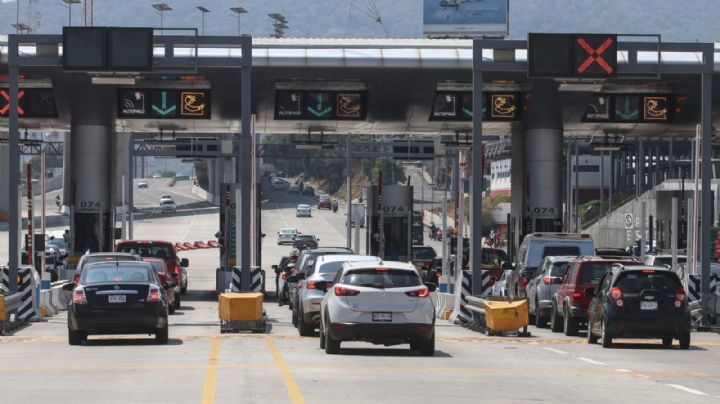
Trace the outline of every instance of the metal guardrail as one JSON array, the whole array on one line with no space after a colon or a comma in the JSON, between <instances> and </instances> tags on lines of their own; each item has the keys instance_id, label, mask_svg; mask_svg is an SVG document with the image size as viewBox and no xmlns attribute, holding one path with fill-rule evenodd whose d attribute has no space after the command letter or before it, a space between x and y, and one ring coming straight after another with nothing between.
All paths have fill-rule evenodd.
<instances>
[{"instance_id":1,"label":"metal guardrail","mask_svg":"<svg viewBox=\"0 0 720 404\"><path fill-rule=\"evenodd\" d=\"M18 317L18 311L22 302L22 296L20 292L3 296L4 302L4 306L2 316L2 324L0 324L0 335L5 335L9 332L20 327L24 322Z\"/></svg>"}]
</instances>

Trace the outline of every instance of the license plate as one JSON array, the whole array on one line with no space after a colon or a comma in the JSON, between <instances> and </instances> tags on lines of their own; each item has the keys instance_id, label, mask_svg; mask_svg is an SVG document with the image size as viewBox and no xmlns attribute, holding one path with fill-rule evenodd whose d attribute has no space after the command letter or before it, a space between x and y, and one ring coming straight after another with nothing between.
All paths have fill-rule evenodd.
<instances>
[{"instance_id":1,"label":"license plate","mask_svg":"<svg viewBox=\"0 0 720 404\"><path fill-rule=\"evenodd\" d=\"M373 312L372 315L372 319L373 321L382 322L391 322L392 320L392 313L380 312Z\"/></svg>"},{"instance_id":2,"label":"license plate","mask_svg":"<svg viewBox=\"0 0 720 404\"><path fill-rule=\"evenodd\" d=\"M126 295L109 295L108 298L108 302L111 303L125 303L126 301Z\"/></svg>"},{"instance_id":3,"label":"license plate","mask_svg":"<svg viewBox=\"0 0 720 404\"><path fill-rule=\"evenodd\" d=\"M640 305L641 310L657 310L658 307L658 303L655 301L642 301Z\"/></svg>"}]
</instances>

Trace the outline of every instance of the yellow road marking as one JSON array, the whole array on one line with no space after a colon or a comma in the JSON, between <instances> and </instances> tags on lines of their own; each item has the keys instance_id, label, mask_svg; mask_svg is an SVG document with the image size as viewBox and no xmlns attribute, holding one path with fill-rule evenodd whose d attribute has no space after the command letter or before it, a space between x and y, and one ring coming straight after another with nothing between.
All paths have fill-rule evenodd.
<instances>
[{"instance_id":1,"label":"yellow road marking","mask_svg":"<svg viewBox=\"0 0 720 404\"><path fill-rule=\"evenodd\" d=\"M168 364L164 365L121 365L109 366L103 365L95 366L91 365L79 366L40 366L18 367L0 367L0 373L13 372L85 372L104 371L127 370L179 370L208 369L208 364ZM217 369L268 369L275 366L265 363L248 363L246 364L238 364L218 365Z\"/></svg>"},{"instance_id":2,"label":"yellow road marking","mask_svg":"<svg viewBox=\"0 0 720 404\"><path fill-rule=\"evenodd\" d=\"M284 380L288 393L293 403L298 404L304 404L305 402L303 397L292 374L284 361L273 340L271 337L265 337L264 339Z\"/></svg>"},{"instance_id":3,"label":"yellow road marking","mask_svg":"<svg viewBox=\"0 0 720 404\"><path fill-rule=\"evenodd\" d=\"M217 375L217 362L221 339L217 338L213 338L208 361L202 396L202 404L214 404L215 398Z\"/></svg>"}]
</instances>

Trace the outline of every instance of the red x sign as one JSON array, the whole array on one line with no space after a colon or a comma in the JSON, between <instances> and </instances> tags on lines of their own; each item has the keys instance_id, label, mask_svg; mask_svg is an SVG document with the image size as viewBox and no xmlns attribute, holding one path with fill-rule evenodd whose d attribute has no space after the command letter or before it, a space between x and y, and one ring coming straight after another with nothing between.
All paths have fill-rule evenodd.
<instances>
[{"instance_id":1,"label":"red x sign","mask_svg":"<svg viewBox=\"0 0 720 404\"><path fill-rule=\"evenodd\" d=\"M592 65L596 63L608 74L613 74L613 67L610 66L602 56L602 55L614 42L612 38L606 38L604 42L596 49L595 49L582 37L577 38L577 43L587 52L588 56L581 65L577 67L577 72L582 74Z\"/></svg>"},{"instance_id":2,"label":"red x sign","mask_svg":"<svg viewBox=\"0 0 720 404\"><path fill-rule=\"evenodd\" d=\"M4 90L0 90L0 96L8 103L1 107L0 108L0 115L6 115L9 110L10 106L9 104L10 100L10 96L8 91L3 89ZM18 90L18 102L25 94L25 90ZM24 110L18 105L18 115L24 115Z\"/></svg>"}]
</instances>

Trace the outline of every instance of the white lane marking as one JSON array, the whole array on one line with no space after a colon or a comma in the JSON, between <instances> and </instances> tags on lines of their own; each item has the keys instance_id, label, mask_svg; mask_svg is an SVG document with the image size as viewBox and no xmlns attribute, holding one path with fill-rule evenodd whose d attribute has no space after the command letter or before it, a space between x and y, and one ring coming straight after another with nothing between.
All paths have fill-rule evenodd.
<instances>
[{"instance_id":1,"label":"white lane marking","mask_svg":"<svg viewBox=\"0 0 720 404\"><path fill-rule=\"evenodd\" d=\"M282 209L280 208L278 204L275 204L277 212L280 216L284 224L283 228L284 227L288 227L288 223L285 217L282 213Z\"/></svg>"},{"instance_id":2,"label":"white lane marking","mask_svg":"<svg viewBox=\"0 0 720 404\"><path fill-rule=\"evenodd\" d=\"M632 373L632 371L627 369L614 369L617 371L623 373Z\"/></svg>"},{"instance_id":3,"label":"white lane marking","mask_svg":"<svg viewBox=\"0 0 720 404\"><path fill-rule=\"evenodd\" d=\"M568 355L568 352L567 352L553 348L546 347L543 349L559 354L564 355Z\"/></svg>"},{"instance_id":4,"label":"white lane marking","mask_svg":"<svg viewBox=\"0 0 720 404\"><path fill-rule=\"evenodd\" d=\"M708 394L706 393L677 384L667 384L667 386L695 395L696 395L704 396Z\"/></svg>"},{"instance_id":5,"label":"white lane marking","mask_svg":"<svg viewBox=\"0 0 720 404\"><path fill-rule=\"evenodd\" d=\"M604 366L605 364L601 362L593 360L588 358L582 357L578 357L576 358L587 363L593 364L595 365Z\"/></svg>"},{"instance_id":6,"label":"white lane marking","mask_svg":"<svg viewBox=\"0 0 720 404\"><path fill-rule=\"evenodd\" d=\"M186 229L181 239L181 243L185 241L187 236L190 231L193 224L197 216L194 212L193 214L189 224L186 227Z\"/></svg>"},{"instance_id":7,"label":"white lane marking","mask_svg":"<svg viewBox=\"0 0 720 404\"><path fill-rule=\"evenodd\" d=\"M530 342L527 344L532 345L539 345L539 343L535 342Z\"/></svg>"}]
</instances>

